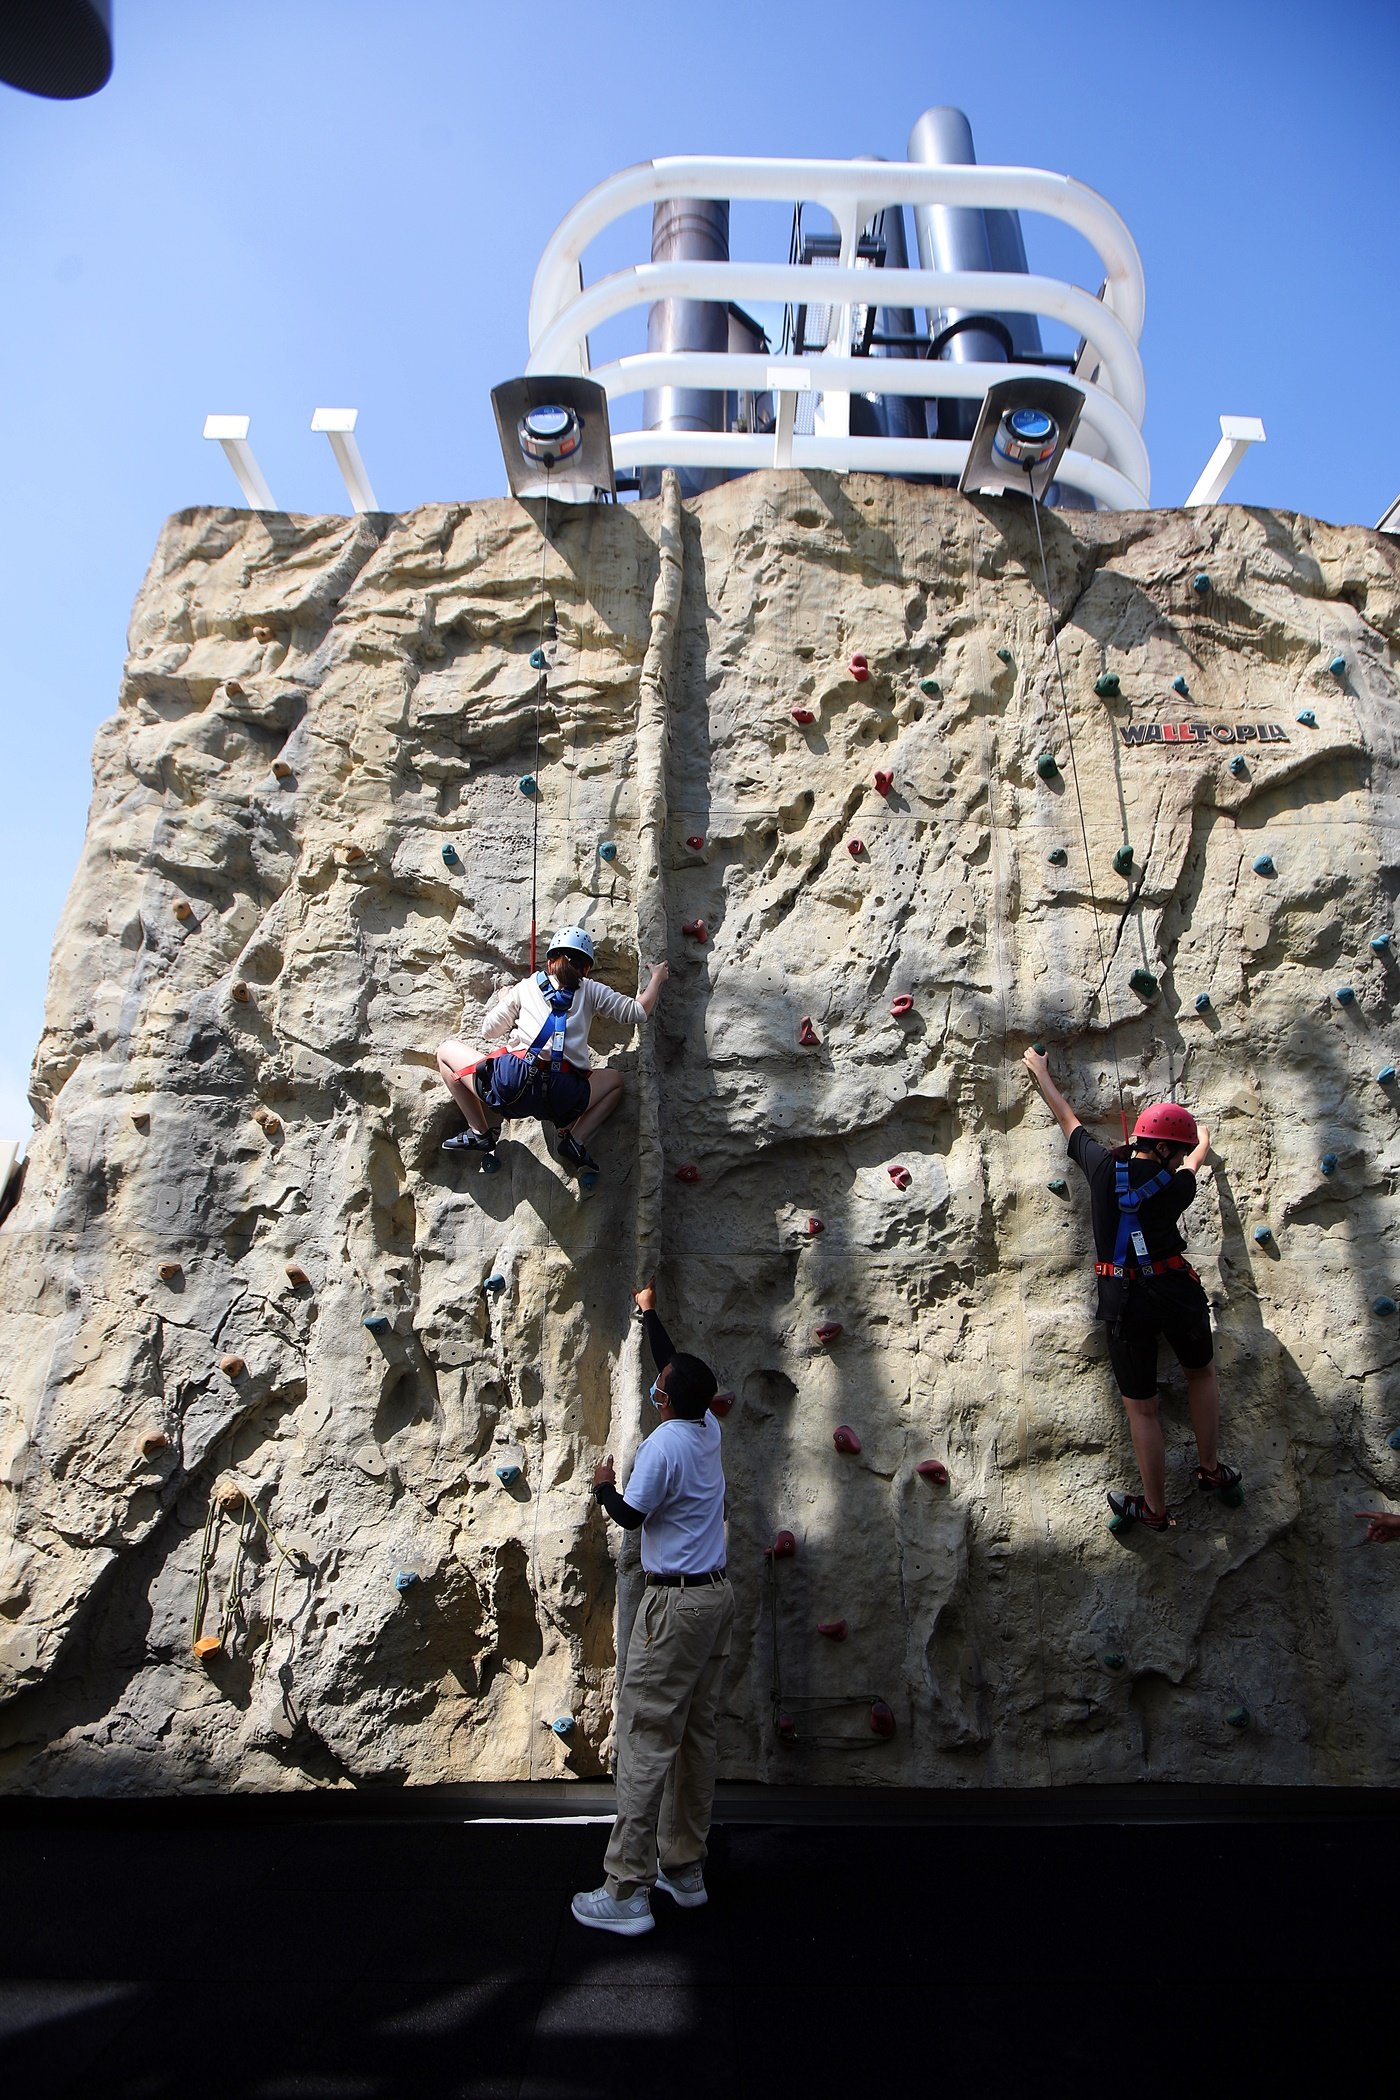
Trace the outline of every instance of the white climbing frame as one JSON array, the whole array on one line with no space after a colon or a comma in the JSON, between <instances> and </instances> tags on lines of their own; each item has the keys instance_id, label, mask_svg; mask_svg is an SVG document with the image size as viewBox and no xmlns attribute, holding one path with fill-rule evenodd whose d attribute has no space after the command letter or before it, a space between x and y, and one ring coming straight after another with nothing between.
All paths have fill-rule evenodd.
<instances>
[{"instance_id":1,"label":"white climbing frame","mask_svg":"<svg viewBox=\"0 0 1400 2100\"><path fill-rule=\"evenodd\" d=\"M1248 450L1255 444L1265 442L1266 435L1262 420L1252 417L1235 417L1221 415L1220 420L1221 438L1195 485L1185 500L1186 507L1216 503Z\"/></svg>"},{"instance_id":2,"label":"white climbing frame","mask_svg":"<svg viewBox=\"0 0 1400 2100\"><path fill-rule=\"evenodd\" d=\"M206 417L203 428L204 439L220 443L247 502L254 510L275 511L277 506L248 442L249 417L211 414Z\"/></svg>"},{"instance_id":3,"label":"white climbing frame","mask_svg":"<svg viewBox=\"0 0 1400 2100\"><path fill-rule=\"evenodd\" d=\"M327 435L355 513L374 512L379 508L354 434L359 412L354 409L316 408L311 421L311 432Z\"/></svg>"},{"instance_id":4,"label":"white climbing frame","mask_svg":"<svg viewBox=\"0 0 1400 2100\"><path fill-rule=\"evenodd\" d=\"M578 373L602 383L610 401L660 386L774 392L777 400L777 433L667 431L614 433L612 453L619 469L661 465L749 468L775 464L803 468L960 474L969 450L966 440L851 437L848 405L852 392L982 398L991 384L1019 373L1043 377L1044 367L850 356L851 310L877 301L883 307L1030 313L1069 325L1084 343L1070 380L1085 396L1082 446L1067 452L1056 477L1111 509L1144 508L1150 500L1150 465L1141 430L1146 390L1138 347L1146 299L1140 257L1124 222L1101 196L1071 178L1038 169L824 160L670 157L623 170L596 187L567 215L544 250L531 291L529 374ZM640 206L679 197L816 204L830 214L840 233L841 254L836 266L699 262L642 263L584 287L581 261L588 245L616 219ZM888 204L1039 211L1074 229L1095 247L1105 274L1098 296L1059 280L1015 273L882 268L875 277L856 261L859 236ZM588 332L617 315L667 297L837 305L836 348L805 358L720 353L648 353L591 366ZM814 435L794 434L796 391L819 390L819 429Z\"/></svg>"}]
</instances>

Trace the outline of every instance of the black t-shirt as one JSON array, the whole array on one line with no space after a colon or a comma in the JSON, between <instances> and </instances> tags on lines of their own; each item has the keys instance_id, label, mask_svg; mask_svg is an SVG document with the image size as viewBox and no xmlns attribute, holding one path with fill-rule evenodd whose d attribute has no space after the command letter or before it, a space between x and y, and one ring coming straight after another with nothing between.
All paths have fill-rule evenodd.
<instances>
[{"instance_id":1,"label":"black t-shirt","mask_svg":"<svg viewBox=\"0 0 1400 2100\"><path fill-rule=\"evenodd\" d=\"M1155 1159L1132 1157L1127 1146L1109 1150L1080 1125L1071 1135L1067 1145L1070 1157L1086 1175L1090 1190L1092 1220L1097 1260L1111 1262L1114 1257L1120 1217L1116 1195L1116 1164L1127 1159L1130 1187L1141 1187L1162 1171ZM1185 1241L1176 1221L1195 1197L1197 1186L1195 1173L1179 1167L1166 1187L1144 1202L1132 1221L1146 1241L1150 1258L1157 1259L1185 1252ZM1113 1279L1099 1278L1099 1317L1113 1318L1121 1302L1121 1288Z\"/></svg>"}]
</instances>

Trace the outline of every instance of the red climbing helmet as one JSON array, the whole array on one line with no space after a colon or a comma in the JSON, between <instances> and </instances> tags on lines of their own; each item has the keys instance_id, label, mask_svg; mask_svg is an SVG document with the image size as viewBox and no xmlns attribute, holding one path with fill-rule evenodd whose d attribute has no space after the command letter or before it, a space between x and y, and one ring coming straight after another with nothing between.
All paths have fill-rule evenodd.
<instances>
[{"instance_id":1,"label":"red climbing helmet","mask_svg":"<svg viewBox=\"0 0 1400 2100\"><path fill-rule=\"evenodd\" d=\"M1163 1141L1190 1147L1196 1144L1199 1135L1196 1120L1189 1110L1175 1102L1164 1102L1147 1107L1137 1117L1132 1136L1133 1145L1145 1142Z\"/></svg>"}]
</instances>

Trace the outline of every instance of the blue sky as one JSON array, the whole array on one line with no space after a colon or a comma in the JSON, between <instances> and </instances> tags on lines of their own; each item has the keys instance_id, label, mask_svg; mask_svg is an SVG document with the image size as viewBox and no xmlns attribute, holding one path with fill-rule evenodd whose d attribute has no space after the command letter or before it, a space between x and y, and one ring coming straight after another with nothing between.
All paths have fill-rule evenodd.
<instances>
[{"instance_id":1,"label":"blue sky","mask_svg":"<svg viewBox=\"0 0 1400 2100\"><path fill-rule=\"evenodd\" d=\"M1052 167L1098 188L1127 220L1144 258L1149 311L1143 340L1155 503L1179 502L1214 444L1220 412L1261 415L1269 432L1232 483L1232 498L1370 526L1400 489L1400 438L1372 442L1365 409L1392 375L1400 332L1400 238L1393 148L1400 17L1393 0L1337 0L1311 11L1245 0L1057 10L1025 0L869 0L857 10L822 0L710 0L687 11L630 4L481 9L463 0L116 0L116 69L107 90L84 103L46 103L0 86L0 276L8 325L0 336L0 579L8 787L0 853L7 922L0 1024L0 1137L27 1134L26 1074L39 1029L52 934L82 845L93 733L115 705L130 606L165 515L186 505L239 500L223 455L199 435L207 411L250 413L256 451L279 503L304 512L346 507L327 443L306 428L316 405L354 405L377 499L388 509L504 492L488 389L523 366L529 282L547 234L593 182L628 163L678 152L902 156L910 125L926 105L953 102L970 114L981 160ZM1026 224L1030 268L1089 277L1088 261L1036 219ZM641 219L595 259L591 274L646 251Z\"/></svg>"}]
</instances>

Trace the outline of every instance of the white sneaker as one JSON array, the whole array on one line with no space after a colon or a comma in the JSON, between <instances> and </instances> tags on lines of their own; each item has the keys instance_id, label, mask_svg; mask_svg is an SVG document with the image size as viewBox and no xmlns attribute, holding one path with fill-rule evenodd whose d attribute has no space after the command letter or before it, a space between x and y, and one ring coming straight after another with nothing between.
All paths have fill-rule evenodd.
<instances>
[{"instance_id":1,"label":"white sneaker","mask_svg":"<svg viewBox=\"0 0 1400 2100\"><path fill-rule=\"evenodd\" d=\"M698 1908L708 1902L708 1894L704 1883L702 1863L697 1861L693 1864L668 1870L658 1867L656 1886L670 1896L681 1908Z\"/></svg>"},{"instance_id":2,"label":"white sneaker","mask_svg":"<svg viewBox=\"0 0 1400 2100\"><path fill-rule=\"evenodd\" d=\"M613 1897L604 1886L595 1890L574 1894L571 1907L573 1916L580 1924L626 1936L637 1936L653 1930L655 1921L651 1912L648 1890L642 1889L626 1900Z\"/></svg>"}]
</instances>

